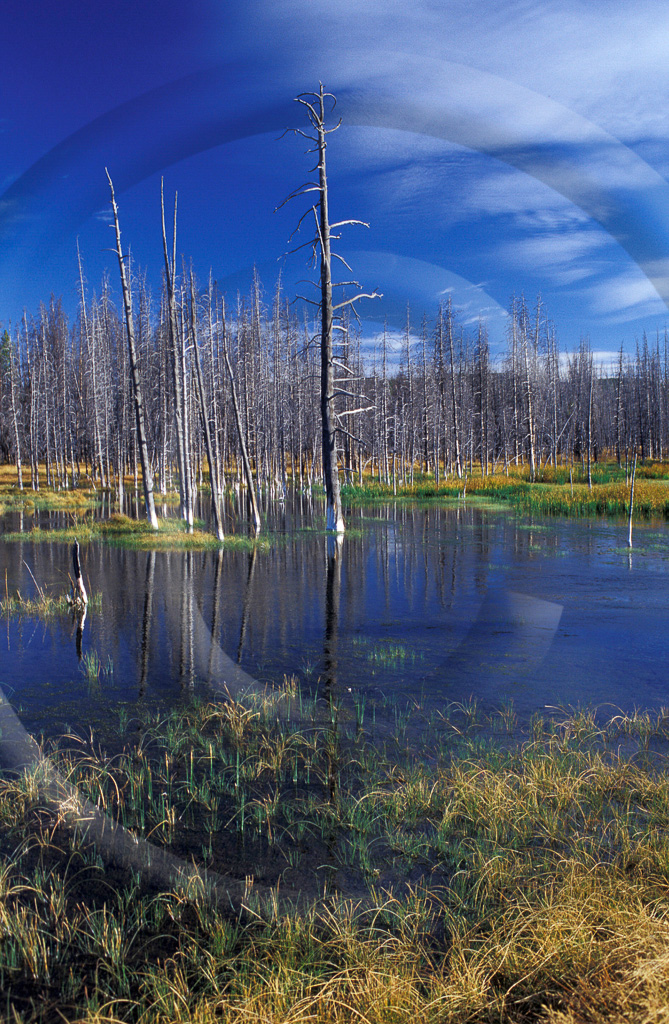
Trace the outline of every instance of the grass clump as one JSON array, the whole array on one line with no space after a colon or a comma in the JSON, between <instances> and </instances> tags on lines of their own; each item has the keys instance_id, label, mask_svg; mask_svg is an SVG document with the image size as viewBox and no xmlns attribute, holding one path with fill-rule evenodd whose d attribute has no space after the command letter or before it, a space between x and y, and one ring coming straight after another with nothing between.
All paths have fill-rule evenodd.
<instances>
[{"instance_id":1,"label":"grass clump","mask_svg":"<svg viewBox=\"0 0 669 1024\"><path fill-rule=\"evenodd\" d=\"M543 1021L564 1024L610 1020L661 1020L669 999L669 786L659 748L669 743L667 716L618 716L605 723L585 711L534 722L521 745L483 747L473 741L487 718L471 705L454 705L421 726L419 740L407 741L412 729L373 739L348 712L302 696L291 680L280 693L218 703L194 701L162 717L147 710L131 729L124 713L123 738L108 754L92 739L64 738L49 747L62 772L115 818L158 844L249 881L247 909L215 907L201 895L145 890L136 878L103 867L98 854L49 815L40 799L38 772L0 779L0 983L6 1019L153 1022L388 1022ZM263 913L254 902L251 878L274 886L275 899ZM292 905L279 894L299 888L304 898ZM494 713L508 723L510 708Z\"/></svg>"},{"instance_id":2,"label":"grass clump","mask_svg":"<svg viewBox=\"0 0 669 1024\"><path fill-rule=\"evenodd\" d=\"M423 657L422 652L413 649L405 644L389 640L384 640L377 642L371 641L364 638L354 637L351 641L353 648L359 650L362 655L374 668L378 666L385 668L396 669L408 664L412 664Z\"/></svg>"},{"instance_id":3,"label":"grass clump","mask_svg":"<svg viewBox=\"0 0 669 1024\"><path fill-rule=\"evenodd\" d=\"M0 602L0 613L7 616L27 616L47 620L68 611L70 607L66 595L51 596L43 592L39 593L34 597L23 597L19 591L12 595L6 594Z\"/></svg>"},{"instance_id":4,"label":"grass clump","mask_svg":"<svg viewBox=\"0 0 669 1024\"><path fill-rule=\"evenodd\" d=\"M72 611L71 597L66 593L50 594L45 587L38 584L29 570L34 586L34 594L30 596L23 596L20 590L10 593L5 579L5 595L0 601L0 614L10 617L20 617L25 616L44 620L48 620ZM94 592L88 597L88 610L100 611L102 607L102 596L100 592Z\"/></svg>"}]
</instances>

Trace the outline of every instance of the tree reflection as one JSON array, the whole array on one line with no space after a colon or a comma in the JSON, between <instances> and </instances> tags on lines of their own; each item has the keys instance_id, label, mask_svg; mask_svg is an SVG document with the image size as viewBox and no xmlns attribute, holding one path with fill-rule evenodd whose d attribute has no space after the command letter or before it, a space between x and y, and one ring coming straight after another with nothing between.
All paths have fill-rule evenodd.
<instances>
[{"instance_id":1,"label":"tree reflection","mask_svg":"<svg viewBox=\"0 0 669 1024\"><path fill-rule=\"evenodd\" d=\"M338 629L340 608L342 548L343 538L339 535L327 537L326 593L325 604L325 630L323 648L324 656L323 695L330 706L336 702Z\"/></svg>"},{"instance_id":2,"label":"tree reflection","mask_svg":"<svg viewBox=\"0 0 669 1024\"><path fill-rule=\"evenodd\" d=\"M247 581L242 610L242 614L238 647L237 652L237 663L241 664L243 649L247 628L249 615L252 604L253 581L255 572L257 553L257 549L254 545L249 555Z\"/></svg>"},{"instance_id":3,"label":"tree reflection","mask_svg":"<svg viewBox=\"0 0 669 1024\"><path fill-rule=\"evenodd\" d=\"M337 654L340 606L342 553L343 539L341 535L327 537L326 593L325 606L325 628L323 648L324 655L323 696L329 709L331 727L323 733L324 748L327 760L327 783L330 802L336 803L339 785L340 746L339 741L339 715L340 705L337 682Z\"/></svg>"},{"instance_id":4,"label":"tree reflection","mask_svg":"<svg viewBox=\"0 0 669 1024\"><path fill-rule=\"evenodd\" d=\"M145 592L142 622L141 656L139 690L139 696L142 697L145 693L149 669L150 642L153 611L153 598L155 567L155 550L148 552L145 577Z\"/></svg>"}]
</instances>

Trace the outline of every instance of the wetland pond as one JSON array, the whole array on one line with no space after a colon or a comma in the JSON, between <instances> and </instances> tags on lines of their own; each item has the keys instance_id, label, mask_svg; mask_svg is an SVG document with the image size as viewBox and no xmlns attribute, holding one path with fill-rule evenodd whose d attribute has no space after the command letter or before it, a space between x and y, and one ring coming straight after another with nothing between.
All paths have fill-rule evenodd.
<instances>
[{"instance_id":1,"label":"wetland pond","mask_svg":"<svg viewBox=\"0 0 669 1024\"><path fill-rule=\"evenodd\" d=\"M250 680L268 686L294 675L303 691L333 697L362 716L381 704L398 712L413 704L435 713L449 705L476 703L481 710L512 706L519 724L552 707L600 706L609 714L669 706L669 530L664 523L636 525L634 552L626 551L626 525L619 520L527 518L504 506L396 503L348 509L348 531L340 545L324 534L319 504L294 494L265 510L269 545L255 550L158 551L130 550L96 542L81 547L83 574L90 593L102 595L89 610L81 637L67 613L46 620L6 614L0 621L0 685L30 731L51 736L98 721L127 721L141 702L168 707L189 694L238 689ZM38 585L54 596L67 591L71 544L2 540L2 532L67 524L59 513L41 512L32 517L11 513L0 519L0 567L4 591L32 597Z\"/></svg>"}]
</instances>

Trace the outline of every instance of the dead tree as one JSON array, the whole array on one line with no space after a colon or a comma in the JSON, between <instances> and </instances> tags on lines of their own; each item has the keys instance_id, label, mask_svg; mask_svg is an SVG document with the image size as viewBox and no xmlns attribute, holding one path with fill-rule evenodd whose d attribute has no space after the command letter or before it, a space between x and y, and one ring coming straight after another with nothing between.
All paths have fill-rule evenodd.
<instances>
[{"instance_id":1,"label":"dead tree","mask_svg":"<svg viewBox=\"0 0 669 1024\"><path fill-rule=\"evenodd\" d=\"M333 302L333 288L346 286L361 287L357 281L332 282L332 258L337 258L351 272L349 265L339 254L332 251L331 241L340 237L332 234L333 230L351 224L368 225L364 222L352 219L329 223L329 200L326 161L327 136L337 130L341 121L330 128L326 128L326 100L330 107L328 114L332 113L336 103L335 95L325 92L321 82L318 93L302 93L295 98L306 110L311 130L293 129L294 133L307 139L314 146L307 151L317 153L318 161L312 171L318 171L318 181L308 181L291 193L281 206L290 200L315 192L319 198L300 218L296 232L309 214L313 214L315 225L315 236L304 245L312 247L314 262L319 257L320 269L320 300L318 304L321 327L321 353L320 398L323 472L326 495L326 529L342 533L345 528L342 511L336 451L336 431L347 432L345 427L336 424L335 400L338 394L335 388L333 340L334 330L341 326L335 323L345 308L355 309L354 303L362 298L381 297L376 293L361 293L337 303Z\"/></svg>"},{"instance_id":2,"label":"dead tree","mask_svg":"<svg viewBox=\"0 0 669 1024\"><path fill-rule=\"evenodd\" d=\"M116 238L116 252L119 264L125 315L127 339L134 401L135 415L147 519L152 529L158 529L158 522L155 510L153 490L153 476L149 460L144 419L143 403L135 343L131 293L128 282L121 245L121 238L117 208L112 180L107 169L105 169L111 190L111 200Z\"/></svg>"},{"instance_id":3,"label":"dead tree","mask_svg":"<svg viewBox=\"0 0 669 1024\"><path fill-rule=\"evenodd\" d=\"M197 391L200 410L201 421L210 476L211 504L215 530L217 538L221 542L225 539L221 513L217 462L214 456L207 406L205 396L198 345L197 330L197 319L194 280L191 270L190 281L190 320L191 342L195 359Z\"/></svg>"},{"instance_id":4,"label":"dead tree","mask_svg":"<svg viewBox=\"0 0 669 1024\"><path fill-rule=\"evenodd\" d=\"M223 312L223 352L230 385L230 391L242 460L247 489L247 497L249 517L252 523L252 528L256 536L261 532L261 522L246 441L239 406L236 388L234 372L229 358L225 328L225 318Z\"/></svg>"},{"instance_id":5,"label":"dead tree","mask_svg":"<svg viewBox=\"0 0 669 1024\"><path fill-rule=\"evenodd\" d=\"M628 538L627 543L629 548L631 549L633 545L632 535L633 523L634 490L637 459L637 453L635 449L631 477L629 505L628 522Z\"/></svg>"},{"instance_id":6,"label":"dead tree","mask_svg":"<svg viewBox=\"0 0 669 1024\"><path fill-rule=\"evenodd\" d=\"M162 234L166 284L168 304L168 331L170 340L172 376L174 395L175 426L179 480L181 517L191 529L194 521L193 500L187 439L186 379L184 355L184 340L178 324L174 280L176 272L176 230L177 218L176 195L175 196L172 255L171 260L168 250L165 220L163 182L161 178L161 202Z\"/></svg>"}]
</instances>

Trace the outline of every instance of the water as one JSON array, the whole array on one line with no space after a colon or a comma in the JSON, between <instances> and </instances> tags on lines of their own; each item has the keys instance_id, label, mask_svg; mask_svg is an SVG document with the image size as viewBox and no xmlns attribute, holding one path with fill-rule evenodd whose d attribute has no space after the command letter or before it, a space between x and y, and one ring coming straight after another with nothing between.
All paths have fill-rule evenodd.
<instances>
[{"instance_id":1,"label":"water","mask_svg":"<svg viewBox=\"0 0 669 1024\"><path fill-rule=\"evenodd\" d=\"M626 527L621 521L526 519L504 508L400 505L349 510L349 530L340 547L320 530L321 520L304 498L294 497L269 509L270 551L164 552L129 551L98 544L82 547L83 572L90 592L102 592L102 610L89 610L82 635L67 615L45 623L28 617L0 619L0 684L30 729L55 734L72 725L80 729L101 714L130 713L138 700L172 704L186 694L254 678L262 686L295 674L304 688L332 692L351 702L418 702L429 711L474 698L485 708L511 703L522 722L547 706L608 705L624 710L669 706L669 532L663 524L635 527L635 551L625 551ZM1 586L30 597L37 583L53 594L67 590L69 544L2 543L1 533L17 527L16 515L0 520ZM96 679L85 674L85 659L95 654L101 667ZM40 522L60 523L58 515L41 513Z\"/></svg>"}]
</instances>

